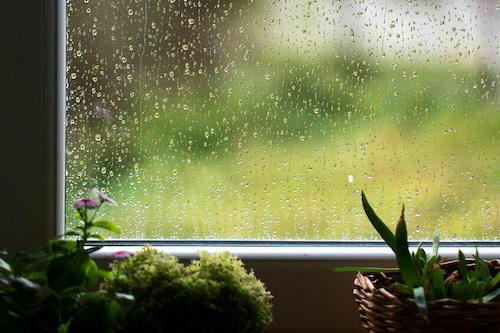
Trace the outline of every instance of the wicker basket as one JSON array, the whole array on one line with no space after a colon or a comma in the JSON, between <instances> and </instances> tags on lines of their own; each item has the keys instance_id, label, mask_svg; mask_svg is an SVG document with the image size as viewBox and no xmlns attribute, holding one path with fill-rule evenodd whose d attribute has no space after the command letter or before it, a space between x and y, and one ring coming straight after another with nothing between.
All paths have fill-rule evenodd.
<instances>
[{"instance_id":1,"label":"wicker basket","mask_svg":"<svg viewBox=\"0 0 500 333\"><path fill-rule=\"evenodd\" d=\"M402 280L398 273L382 273L366 274L358 273L354 281L354 293L355 300L359 307L360 317L363 327L370 332L457 332L500 332L500 303L495 302L477 303L467 303L452 299L444 299L428 302L429 313L427 319L422 316L417 309L414 299L410 298L399 298L397 290L393 284ZM457 260L440 263L441 267L445 270L447 275L454 274L457 268ZM500 260L485 261L494 275L500 270ZM468 266L474 267L473 261L469 259Z\"/></svg>"}]
</instances>

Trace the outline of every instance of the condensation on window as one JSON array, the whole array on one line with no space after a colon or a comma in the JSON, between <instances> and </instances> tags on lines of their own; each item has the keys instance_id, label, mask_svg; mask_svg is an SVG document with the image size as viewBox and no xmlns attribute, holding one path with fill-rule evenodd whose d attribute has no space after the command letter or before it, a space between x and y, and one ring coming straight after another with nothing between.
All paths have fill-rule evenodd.
<instances>
[{"instance_id":1,"label":"condensation on window","mask_svg":"<svg viewBox=\"0 0 500 333\"><path fill-rule=\"evenodd\" d=\"M360 194L363 189L379 215L388 222L396 222L402 204L406 205L410 236L414 239L428 239L436 229L447 239L497 239L500 229L500 114L499 65L500 7L497 1L388 1L216 0L67 0L67 122L66 165L67 224L72 224L71 201L96 186L119 202L118 208L106 208L103 213L123 228L122 239L354 240L377 238L362 210Z\"/></svg>"}]
</instances>

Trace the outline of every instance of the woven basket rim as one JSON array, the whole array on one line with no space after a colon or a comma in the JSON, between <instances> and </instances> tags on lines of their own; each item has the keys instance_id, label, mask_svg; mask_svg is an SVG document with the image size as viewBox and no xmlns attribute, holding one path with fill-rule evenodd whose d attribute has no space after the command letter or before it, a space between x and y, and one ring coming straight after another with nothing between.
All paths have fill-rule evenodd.
<instances>
[{"instance_id":1,"label":"woven basket rim","mask_svg":"<svg viewBox=\"0 0 500 333\"><path fill-rule=\"evenodd\" d=\"M401 296L390 292L387 288L378 286L379 283L373 281L376 276L384 276L380 273L369 273L357 272L354 282L355 287L362 289L366 292L376 293L376 292L384 294L385 297L396 299L403 303L407 303L416 304L414 298L410 297L401 297ZM430 306L433 304L448 304L452 303L455 305L473 306L480 305L494 305L500 307L500 302L495 301L481 302L473 302L463 301L447 297L426 302ZM458 265L458 260L454 259L455 260L445 260L440 263L440 267L450 268L450 269ZM483 260L490 267L496 267L500 273L500 262L499 258L494 260ZM475 260L467 257L466 261L469 267L475 267ZM387 273L390 275L398 275L401 273ZM372 288L367 288L364 286L370 286L371 284Z\"/></svg>"},{"instance_id":2,"label":"woven basket rim","mask_svg":"<svg viewBox=\"0 0 500 333\"><path fill-rule=\"evenodd\" d=\"M500 332L500 302L466 302L450 298L439 299L427 302L428 311L427 315L423 315L418 309L414 298L402 296L394 285L395 281L401 281L400 273L370 273L364 274L360 272L355 277L353 294L358 307L362 327L366 329L371 333L401 332L408 333L443 333L454 332L459 333L494 332ZM455 273L457 266L458 260L450 260L439 263L448 276ZM500 261L494 260L492 261L485 261L492 272L500 272ZM472 269L475 260L467 260L468 267Z\"/></svg>"}]
</instances>

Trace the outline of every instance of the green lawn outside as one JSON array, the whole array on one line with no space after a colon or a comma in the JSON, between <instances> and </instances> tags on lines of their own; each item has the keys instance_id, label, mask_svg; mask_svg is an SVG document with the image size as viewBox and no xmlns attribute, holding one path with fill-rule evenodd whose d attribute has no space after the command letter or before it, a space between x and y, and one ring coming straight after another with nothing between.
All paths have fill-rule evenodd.
<instances>
[{"instance_id":1,"label":"green lawn outside","mask_svg":"<svg viewBox=\"0 0 500 333\"><path fill-rule=\"evenodd\" d=\"M436 229L447 239L496 239L500 226L500 112L494 74L483 74L453 66L372 64L361 59L320 59L315 63L278 63L262 59L273 66L251 67L242 62L206 84L187 82L181 95L149 90L140 103L131 103L128 117L119 116L110 124L95 126L79 137L69 135L68 150L78 152L68 154L67 203L69 220L71 202L85 190L97 185L117 200L121 205L104 213L123 228L122 238L213 239L294 239L317 240L350 239L374 239L375 235L361 208L360 193L363 188L380 216L395 223L402 203L406 204L411 238L428 239Z\"/></svg>"}]
</instances>

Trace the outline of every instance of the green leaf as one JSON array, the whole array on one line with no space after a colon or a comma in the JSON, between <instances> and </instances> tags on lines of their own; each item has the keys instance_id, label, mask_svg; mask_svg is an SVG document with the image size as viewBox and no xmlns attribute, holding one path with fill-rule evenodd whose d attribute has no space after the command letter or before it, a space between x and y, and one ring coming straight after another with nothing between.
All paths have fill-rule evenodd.
<instances>
[{"instance_id":1,"label":"green leaf","mask_svg":"<svg viewBox=\"0 0 500 333\"><path fill-rule=\"evenodd\" d=\"M395 252L396 252L395 240L395 236L392 232L376 214L370 205L363 191L362 192L362 202L364 210L368 218L375 229L388 246Z\"/></svg>"},{"instance_id":2,"label":"green leaf","mask_svg":"<svg viewBox=\"0 0 500 333\"><path fill-rule=\"evenodd\" d=\"M418 309L426 317L428 313L428 309L426 301L425 292L423 287L419 287L413 289L414 298Z\"/></svg>"},{"instance_id":3,"label":"green leaf","mask_svg":"<svg viewBox=\"0 0 500 333\"><path fill-rule=\"evenodd\" d=\"M99 276L105 279L112 279L113 275L112 273L106 270L100 269L98 271Z\"/></svg>"},{"instance_id":4,"label":"green leaf","mask_svg":"<svg viewBox=\"0 0 500 333\"><path fill-rule=\"evenodd\" d=\"M458 256L458 272L459 270L461 280L465 281L468 279L469 275L469 271L468 271L466 262L465 257L462 251L460 250L459 249Z\"/></svg>"},{"instance_id":5,"label":"green leaf","mask_svg":"<svg viewBox=\"0 0 500 333\"><path fill-rule=\"evenodd\" d=\"M45 269L41 269L39 270L35 270L27 272L24 272L23 275L26 278L32 281L41 282L46 281L46 271Z\"/></svg>"},{"instance_id":6,"label":"green leaf","mask_svg":"<svg viewBox=\"0 0 500 333\"><path fill-rule=\"evenodd\" d=\"M91 234L90 237L91 238L97 239L101 241L104 241L105 239L105 237L99 234Z\"/></svg>"},{"instance_id":7,"label":"green leaf","mask_svg":"<svg viewBox=\"0 0 500 333\"><path fill-rule=\"evenodd\" d=\"M86 285L91 286L95 285L101 275L100 269L96 265L95 261L88 257L82 262L82 269L85 275L85 281Z\"/></svg>"},{"instance_id":8,"label":"green leaf","mask_svg":"<svg viewBox=\"0 0 500 333\"><path fill-rule=\"evenodd\" d=\"M465 282L462 291L462 300L465 301L476 298L476 293L478 286L478 282L475 278L471 278L468 282Z\"/></svg>"},{"instance_id":9,"label":"green leaf","mask_svg":"<svg viewBox=\"0 0 500 333\"><path fill-rule=\"evenodd\" d=\"M113 223L111 221L107 221L103 220L101 221L97 221L92 223L92 227L103 229L107 230L119 235L121 232L119 228Z\"/></svg>"},{"instance_id":10,"label":"green leaf","mask_svg":"<svg viewBox=\"0 0 500 333\"><path fill-rule=\"evenodd\" d=\"M500 288L499 288L488 294L483 297L483 301L486 302L492 301L496 299L500 294Z\"/></svg>"},{"instance_id":11,"label":"green leaf","mask_svg":"<svg viewBox=\"0 0 500 333\"><path fill-rule=\"evenodd\" d=\"M432 287L435 300L436 299L446 298L447 297L446 292L446 288L444 283L443 272L439 266L434 266L432 270L431 271L431 277Z\"/></svg>"},{"instance_id":12,"label":"green leaf","mask_svg":"<svg viewBox=\"0 0 500 333\"><path fill-rule=\"evenodd\" d=\"M47 269L47 280L50 288L56 291L60 292L68 288L82 286L85 280L85 272L82 267L87 257L88 256L76 255L71 254L59 257L51 261Z\"/></svg>"},{"instance_id":13,"label":"green leaf","mask_svg":"<svg viewBox=\"0 0 500 333\"><path fill-rule=\"evenodd\" d=\"M74 217L76 220L81 220L83 219L80 213L81 212L76 211L78 212L75 212Z\"/></svg>"},{"instance_id":14,"label":"green leaf","mask_svg":"<svg viewBox=\"0 0 500 333\"><path fill-rule=\"evenodd\" d=\"M8 273L12 273L12 269L11 267L4 259L0 258L0 272L3 271L4 271Z\"/></svg>"},{"instance_id":15,"label":"green leaf","mask_svg":"<svg viewBox=\"0 0 500 333\"><path fill-rule=\"evenodd\" d=\"M355 273L359 272L368 273L389 272L399 272L399 268L395 268L369 267L338 267L334 268L330 268L326 271L333 272L338 272Z\"/></svg>"},{"instance_id":16,"label":"green leaf","mask_svg":"<svg viewBox=\"0 0 500 333\"><path fill-rule=\"evenodd\" d=\"M92 297L83 304L71 322L68 329L68 333L107 332L114 331L115 326L116 326L120 311L120 307L115 300L108 300L102 297Z\"/></svg>"},{"instance_id":17,"label":"green leaf","mask_svg":"<svg viewBox=\"0 0 500 333\"><path fill-rule=\"evenodd\" d=\"M440 240L440 236L439 232L435 232L433 237L432 250L431 255L435 257L439 256L438 255L439 245Z\"/></svg>"},{"instance_id":18,"label":"green leaf","mask_svg":"<svg viewBox=\"0 0 500 333\"><path fill-rule=\"evenodd\" d=\"M427 258L428 259L424 249L421 247L421 243L420 243L414 255L412 254L413 261L416 268L420 270L425 270L425 268L428 262Z\"/></svg>"},{"instance_id":19,"label":"green leaf","mask_svg":"<svg viewBox=\"0 0 500 333\"><path fill-rule=\"evenodd\" d=\"M491 279L488 284L489 286L489 288L494 288L500 281L500 272L497 272L497 273L494 278Z\"/></svg>"},{"instance_id":20,"label":"green leaf","mask_svg":"<svg viewBox=\"0 0 500 333\"><path fill-rule=\"evenodd\" d=\"M479 275L483 281L488 279L491 278L491 273L489 269L485 263L479 256L478 250L476 247L476 252L474 256L475 262L475 270L479 272Z\"/></svg>"},{"instance_id":21,"label":"green leaf","mask_svg":"<svg viewBox=\"0 0 500 333\"><path fill-rule=\"evenodd\" d=\"M88 293L81 300L81 306L71 321L68 329L68 333L77 333L98 332L107 333L120 331L120 325L123 321L126 310L134 299L132 295L122 293L100 292Z\"/></svg>"},{"instance_id":22,"label":"green leaf","mask_svg":"<svg viewBox=\"0 0 500 333\"><path fill-rule=\"evenodd\" d=\"M463 295L462 297L463 291L463 285L464 281L461 280L461 281L451 284L451 297L455 299L462 300L463 300Z\"/></svg>"},{"instance_id":23,"label":"green leaf","mask_svg":"<svg viewBox=\"0 0 500 333\"><path fill-rule=\"evenodd\" d=\"M404 208L403 206L401 217L398 223L396 230L396 259L403 279L407 285L411 288L422 286L421 279L417 273L413 264L412 258L409 251L408 246L407 230L406 225L404 218Z\"/></svg>"},{"instance_id":24,"label":"green leaf","mask_svg":"<svg viewBox=\"0 0 500 333\"><path fill-rule=\"evenodd\" d=\"M49 250L51 253L64 254L72 253L76 252L77 246L76 241L72 240L52 240L48 242L49 246Z\"/></svg>"}]
</instances>

